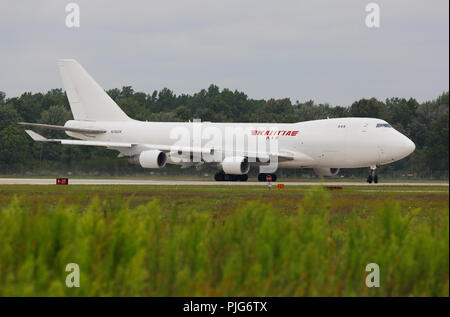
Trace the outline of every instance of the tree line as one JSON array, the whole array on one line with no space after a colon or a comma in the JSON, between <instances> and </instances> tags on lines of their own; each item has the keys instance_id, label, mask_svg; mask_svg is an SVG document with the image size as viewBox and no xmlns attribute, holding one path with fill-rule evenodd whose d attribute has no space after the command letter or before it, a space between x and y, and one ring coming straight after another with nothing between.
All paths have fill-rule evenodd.
<instances>
[{"instance_id":1,"label":"tree line","mask_svg":"<svg viewBox=\"0 0 450 317\"><path fill-rule=\"evenodd\" d=\"M398 175L410 174L416 177L448 178L449 162L449 93L445 92L433 100L420 103L413 98L389 98L383 101L375 99L361 99L348 106L334 106L327 104L317 104L312 100L304 102L292 102L289 98L279 99L252 99L242 92L225 89L220 90L217 85L210 85L207 89L203 89L197 93L177 95L167 88L151 93L137 92L130 86L106 91L116 103L132 118L145 121L187 121L199 117L202 121L223 122L284 122L289 123L320 119L342 117L374 117L386 120L395 128L412 139L416 145L416 151L404 160L383 167L382 171L387 174ZM117 159L117 152L95 147L62 146L58 144L41 143L33 142L25 133L23 127L16 125L21 121L62 125L72 117L66 94L62 89L52 89L44 94L27 92L18 97L7 98L0 90L0 174L79 174L124 175L147 173L149 171L128 163L126 159ZM49 138L65 137L62 131L36 130ZM180 173L179 167L172 167L169 172ZM361 171L348 171L344 173L364 173Z\"/></svg>"}]
</instances>

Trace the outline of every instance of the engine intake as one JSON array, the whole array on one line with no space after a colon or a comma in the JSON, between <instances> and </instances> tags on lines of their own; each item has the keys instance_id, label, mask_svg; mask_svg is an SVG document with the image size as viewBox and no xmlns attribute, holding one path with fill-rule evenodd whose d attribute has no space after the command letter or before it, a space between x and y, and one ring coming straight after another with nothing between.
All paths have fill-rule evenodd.
<instances>
[{"instance_id":1,"label":"engine intake","mask_svg":"<svg viewBox=\"0 0 450 317\"><path fill-rule=\"evenodd\" d=\"M224 173L228 174L239 175L247 174L249 172L250 166L247 158L245 157L227 157L222 161L221 166L224 172Z\"/></svg>"},{"instance_id":2,"label":"engine intake","mask_svg":"<svg viewBox=\"0 0 450 317\"><path fill-rule=\"evenodd\" d=\"M167 161L167 156L164 152L157 150L147 150L149 151L144 151L139 154L129 158L129 162L132 163L140 165L144 168L161 168L165 166Z\"/></svg>"},{"instance_id":3,"label":"engine intake","mask_svg":"<svg viewBox=\"0 0 450 317\"><path fill-rule=\"evenodd\" d=\"M332 176L336 176L339 172L340 169L338 168L315 168L313 169L316 174L316 175L321 176L328 176L328 177Z\"/></svg>"}]
</instances>

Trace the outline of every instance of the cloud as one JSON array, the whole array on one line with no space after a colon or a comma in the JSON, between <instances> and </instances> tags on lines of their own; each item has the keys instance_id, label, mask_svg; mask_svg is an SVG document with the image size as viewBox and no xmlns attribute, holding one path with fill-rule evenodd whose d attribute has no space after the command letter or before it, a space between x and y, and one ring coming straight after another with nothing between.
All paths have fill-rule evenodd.
<instances>
[{"instance_id":1,"label":"cloud","mask_svg":"<svg viewBox=\"0 0 450 317\"><path fill-rule=\"evenodd\" d=\"M366 3L357 0L331 1L309 1L287 0L275 1L237 0L221 1L201 0L179 1L77 1L81 10L81 28L68 30L64 24L66 2L54 0L42 1L1 1L0 5L0 89L10 96L18 95L25 91L45 91L62 85L54 62L58 58L77 58L103 87L110 88L131 85L137 90L148 92L167 87L178 93L193 93L214 83L222 88L239 89L254 98L289 97L294 101L312 99L319 102L346 105L362 97L414 97L420 100L432 99L448 88L448 1L438 0L431 5L425 1L376 1L381 7L381 28L369 30L364 24Z\"/></svg>"}]
</instances>

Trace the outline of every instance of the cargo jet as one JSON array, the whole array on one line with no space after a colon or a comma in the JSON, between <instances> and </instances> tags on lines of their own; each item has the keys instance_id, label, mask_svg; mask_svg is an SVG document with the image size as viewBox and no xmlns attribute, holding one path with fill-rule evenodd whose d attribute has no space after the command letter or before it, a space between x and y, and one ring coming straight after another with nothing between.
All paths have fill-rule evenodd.
<instances>
[{"instance_id":1,"label":"cargo jet","mask_svg":"<svg viewBox=\"0 0 450 317\"><path fill-rule=\"evenodd\" d=\"M259 169L258 180L263 181L270 178L276 182L276 168L312 168L318 176L335 176L341 168L354 168L369 167L370 171L367 182L379 182L376 170L379 166L397 161L411 154L415 149L415 145L409 138L397 131L384 120L373 118L336 118L293 123L218 123L194 121L190 122L146 122L130 119L76 60L65 59L57 61L74 120L67 121L64 126L21 122L20 124L33 127L61 130L74 139L49 139L31 130L25 131L34 141L45 142L54 142L71 145L99 146L118 151L120 157L128 157L129 161L140 165L144 168L162 168L167 164L176 164L185 167L208 164L217 168L215 181L247 181L250 167Z\"/></svg>"}]
</instances>

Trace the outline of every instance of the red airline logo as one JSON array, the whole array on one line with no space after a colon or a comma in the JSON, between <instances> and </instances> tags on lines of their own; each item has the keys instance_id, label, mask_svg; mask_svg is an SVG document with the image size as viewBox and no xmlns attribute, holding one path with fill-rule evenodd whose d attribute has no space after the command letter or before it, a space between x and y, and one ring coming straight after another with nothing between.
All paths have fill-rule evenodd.
<instances>
[{"instance_id":1,"label":"red airline logo","mask_svg":"<svg viewBox=\"0 0 450 317\"><path fill-rule=\"evenodd\" d=\"M271 136L295 136L297 135L299 131L297 130L252 130L251 133L252 135Z\"/></svg>"}]
</instances>

